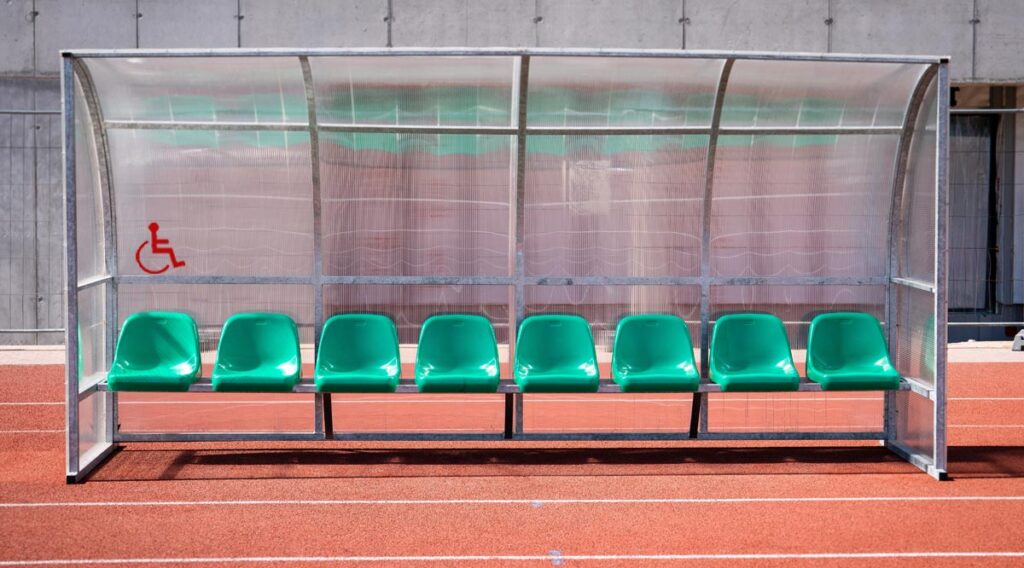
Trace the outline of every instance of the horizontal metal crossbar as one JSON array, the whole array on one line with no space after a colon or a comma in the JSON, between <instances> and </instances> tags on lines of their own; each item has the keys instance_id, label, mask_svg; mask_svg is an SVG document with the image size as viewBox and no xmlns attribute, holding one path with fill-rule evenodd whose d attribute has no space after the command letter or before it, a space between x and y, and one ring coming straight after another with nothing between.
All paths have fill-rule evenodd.
<instances>
[{"instance_id":1,"label":"horizontal metal crossbar","mask_svg":"<svg viewBox=\"0 0 1024 568\"><path fill-rule=\"evenodd\" d=\"M212 131L284 131L307 132L310 126L306 123L286 122L226 122L204 121L132 120L108 120L104 123L108 129ZM326 132L412 134L487 135L517 135L518 129L514 127L365 124L318 123L317 128ZM605 126L583 127L538 127L526 127L526 133L531 136L638 135L711 135L711 126L648 126L626 127ZM720 127L720 135L757 135L761 136L784 135L894 135L901 133L901 127L874 126L858 127L830 126L811 127L807 126L779 127L744 126L740 127Z\"/></svg>"},{"instance_id":2,"label":"horizontal metal crossbar","mask_svg":"<svg viewBox=\"0 0 1024 568\"><path fill-rule=\"evenodd\" d=\"M714 276L710 277L690 276L663 277L605 276L543 276L539 277L524 277L521 282L525 285L547 286L666 285L700 285L705 284L721 286L764 285L791 286L830 285L846 286L875 285L886 285L885 277L867 276L838 277L792 276ZM322 284L434 285L516 285L516 278L512 276L392 276L388 275L344 276L323 275L321 279ZM113 278L117 283L126 284L313 284L313 278L306 276L255 276L203 275L186 276L166 275L121 275Z\"/></svg>"},{"instance_id":3,"label":"horizontal metal crossbar","mask_svg":"<svg viewBox=\"0 0 1024 568\"><path fill-rule=\"evenodd\" d=\"M657 49L527 48L470 48L466 47L420 48L391 48L258 48L148 49L87 49L65 50L60 53L65 57L91 58L196 57L275 57L298 56L318 57L337 56L449 56L456 57L489 56L574 57L629 57L687 59L719 59L797 61L823 61L846 62L922 64L948 63L949 56L932 56L838 53L730 51Z\"/></svg>"},{"instance_id":4,"label":"horizontal metal crossbar","mask_svg":"<svg viewBox=\"0 0 1024 568\"><path fill-rule=\"evenodd\" d=\"M305 123L286 122L270 123L247 122L181 121L147 120L108 120L104 122L107 129L161 130L201 130L224 131L285 131L308 132L309 126Z\"/></svg>"},{"instance_id":5,"label":"horizontal metal crossbar","mask_svg":"<svg viewBox=\"0 0 1024 568\"><path fill-rule=\"evenodd\" d=\"M899 390L913 391L926 397L932 396L933 389L922 383L913 379L901 379ZM492 393L478 393L481 394L497 394L518 393L522 392L514 381L506 379L500 382L497 390ZM395 394L405 394L420 393L419 388L413 380L406 379L399 382ZM190 386L188 392L208 393L213 392L212 384L209 378L204 377ZM290 392L311 394L319 392L313 381L307 379L299 382ZM618 384L613 381L605 379L600 382L597 393L620 393L624 392ZM822 385L802 378L797 392L823 392ZM697 392L710 393L720 393L724 392L718 384L711 382L701 384ZM99 381L86 390L82 392L81 396L86 396L94 390L99 391L109 391L106 381ZM692 391L679 391L684 394ZM578 393L582 394L594 394L592 393Z\"/></svg>"}]
</instances>

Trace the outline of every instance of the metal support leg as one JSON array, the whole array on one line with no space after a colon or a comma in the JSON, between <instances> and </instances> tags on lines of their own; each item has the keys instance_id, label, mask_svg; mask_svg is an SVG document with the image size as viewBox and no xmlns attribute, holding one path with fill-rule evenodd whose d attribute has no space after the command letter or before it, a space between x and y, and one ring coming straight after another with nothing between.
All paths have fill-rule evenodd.
<instances>
[{"instance_id":1,"label":"metal support leg","mask_svg":"<svg viewBox=\"0 0 1024 568\"><path fill-rule=\"evenodd\" d=\"M504 409L504 439L512 439L515 432L515 406L514 393L506 393L504 396L505 400Z\"/></svg>"},{"instance_id":2,"label":"metal support leg","mask_svg":"<svg viewBox=\"0 0 1024 568\"><path fill-rule=\"evenodd\" d=\"M692 439L697 439L698 437L700 426L700 420L704 398L704 394L699 392L693 394L691 409L689 436Z\"/></svg>"},{"instance_id":3,"label":"metal support leg","mask_svg":"<svg viewBox=\"0 0 1024 568\"><path fill-rule=\"evenodd\" d=\"M325 439L332 439L334 435L333 426L333 415L332 398L330 393L322 393L323 417L323 426Z\"/></svg>"}]
</instances>

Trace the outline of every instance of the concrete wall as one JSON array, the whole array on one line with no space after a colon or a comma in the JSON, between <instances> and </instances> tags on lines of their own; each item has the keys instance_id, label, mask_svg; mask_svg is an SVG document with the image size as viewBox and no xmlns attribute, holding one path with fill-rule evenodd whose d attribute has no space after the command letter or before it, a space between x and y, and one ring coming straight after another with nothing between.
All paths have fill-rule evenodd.
<instances>
[{"instance_id":1,"label":"concrete wall","mask_svg":"<svg viewBox=\"0 0 1024 568\"><path fill-rule=\"evenodd\" d=\"M952 80L962 84L1024 84L1024 0L6 0L0 2L0 221L6 230L0 234L0 329L16 327L61 327L59 119L52 115L23 114L24 110L57 110L59 50L65 48L137 48L272 46L346 47L351 46L572 46L946 54L952 56ZM1016 302L1024 302L1024 231L1016 229L1012 292ZM1015 179L1016 197L1011 208L1016 228L1024 227L1024 182ZM58 334L0 335L0 343L59 341ZM1016 129L1017 171L1024 172L1024 129Z\"/></svg>"},{"instance_id":2,"label":"concrete wall","mask_svg":"<svg viewBox=\"0 0 1024 568\"><path fill-rule=\"evenodd\" d=\"M948 54L953 57L953 81L1024 83L1024 58L1018 57L1024 45L1024 3L1019 0L390 0L9 0L0 3L0 74L48 74L57 72L59 48L298 46L578 46Z\"/></svg>"}]
</instances>

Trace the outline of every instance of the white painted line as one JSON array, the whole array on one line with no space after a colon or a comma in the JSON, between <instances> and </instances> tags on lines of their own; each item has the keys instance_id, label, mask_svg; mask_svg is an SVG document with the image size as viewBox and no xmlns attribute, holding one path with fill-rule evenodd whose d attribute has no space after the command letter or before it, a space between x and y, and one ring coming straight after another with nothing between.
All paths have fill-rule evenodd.
<instances>
[{"instance_id":1,"label":"white painted line","mask_svg":"<svg viewBox=\"0 0 1024 568\"><path fill-rule=\"evenodd\" d=\"M1005 425L997 424L954 424L949 427L956 428L976 428L1009 429L1015 429L1024 428L1024 424L1009 424Z\"/></svg>"},{"instance_id":2,"label":"white painted line","mask_svg":"<svg viewBox=\"0 0 1024 568\"><path fill-rule=\"evenodd\" d=\"M419 499L370 500L364 499L315 500L208 500L186 501L109 501L0 503L0 509L53 508L146 507L275 506L442 506L465 505L528 505L532 507L547 505L679 505L810 503L949 502L1024 502L1024 496L982 496L894 496L842 497L686 498L609 498L575 499L456 499L449 500Z\"/></svg>"},{"instance_id":3,"label":"white painted line","mask_svg":"<svg viewBox=\"0 0 1024 568\"><path fill-rule=\"evenodd\" d=\"M66 404L63 402L0 402L0 406L63 406Z\"/></svg>"},{"instance_id":4,"label":"white painted line","mask_svg":"<svg viewBox=\"0 0 1024 568\"><path fill-rule=\"evenodd\" d=\"M53 433L64 433L66 429L30 429L28 430L0 430L0 434L30 434Z\"/></svg>"},{"instance_id":5,"label":"white painted line","mask_svg":"<svg viewBox=\"0 0 1024 568\"><path fill-rule=\"evenodd\" d=\"M379 556L289 556L125 558L65 559L16 560L0 561L0 566L147 564L165 565L174 564L253 563L337 563L456 562L493 562L588 561L596 562L605 561L621 562L626 561L728 561L878 559L959 558L1024 558L1024 551L930 551L924 552L797 553L675 554L631 554L609 555L565 554L529 555L439 555Z\"/></svg>"}]
</instances>

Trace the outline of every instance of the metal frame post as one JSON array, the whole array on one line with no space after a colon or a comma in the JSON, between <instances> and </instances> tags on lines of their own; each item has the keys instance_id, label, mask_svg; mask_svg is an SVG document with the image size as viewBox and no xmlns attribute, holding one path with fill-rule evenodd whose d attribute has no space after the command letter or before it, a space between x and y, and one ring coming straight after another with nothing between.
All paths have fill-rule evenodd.
<instances>
[{"instance_id":1,"label":"metal frame post","mask_svg":"<svg viewBox=\"0 0 1024 568\"><path fill-rule=\"evenodd\" d=\"M64 54L61 76L63 119L64 202L64 217L65 237L64 244L65 266L65 344L66 358L65 362L66 394L66 476L69 483L76 482L79 471L79 434L78 411L79 390L78 379L79 372L78 361L79 344L77 339L78 319L76 201L75 134L75 108L73 58Z\"/></svg>"},{"instance_id":2,"label":"metal frame post","mask_svg":"<svg viewBox=\"0 0 1024 568\"><path fill-rule=\"evenodd\" d=\"M948 211L949 103L950 90L948 62L943 62L938 66L937 105L936 172L935 222L936 226L934 286L935 284L935 326L934 333L935 349L935 390L933 424L933 447L934 468L930 473L938 479L947 478L946 411L947 339L948 304L947 289L948 265Z\"/></svg>"},{"instance_id":3,"label":"metal frame post","mask_svg":"<svg viewBox=\"0 0 1024 568\"><path fill-rule=\"evenodd\" d=\"M320 336L324 325L324 298L322 243L322 199L320 173L319 144L319 134L315 93L315 85L308 56L300 56L299 61L301 66L308 113L308 132L310 139L311 174L312 178L313 249L314 257L312 283L314 298L314 335L313 340L314 360L318 352ZM330 393L316 392L314 396L314 432L326 438L333 438L333 411Z\"/></svg>"},{"instance_id":4,"label":"metal frame post","mask_svg":"<svg viewBox=\"0 0 1024 568\"><path fill-rule=\"evenodd\" d=\"M702 205L700 281L700 363L702 380L706 381L709 374L710 310L711 268L711 253L710 246L714 176L718 137L721 130L721 117L725 93L735 59L726 59L721 70L713 105L706 160L705 183ZM708 416L708 408L705 404L705 394L693 393L689 437L698 438L700 434L707 432Z\"/></svg>"},{"instance_id":5,"label":"metal frame post","mask_svg":"<svg viewBox=\"0 0 1024 568\"><path fill-rule=\"evenodd\" d=\"M519 66L517 75L518 89L516 107L516 143L515 210L515 228L514 232L515 254L514 291L515 309L510 318L510 370L514 375L515 363L513 357L515 348L513 339L517 337L519 327L525 317L525 264L524 251L525 229L525 180L529 76L530 56L524 55L518 58ZM516 392L513 396L514 414L513 437L521 437L524 433L524 395Z\"/></svg>"}]
</instances>

